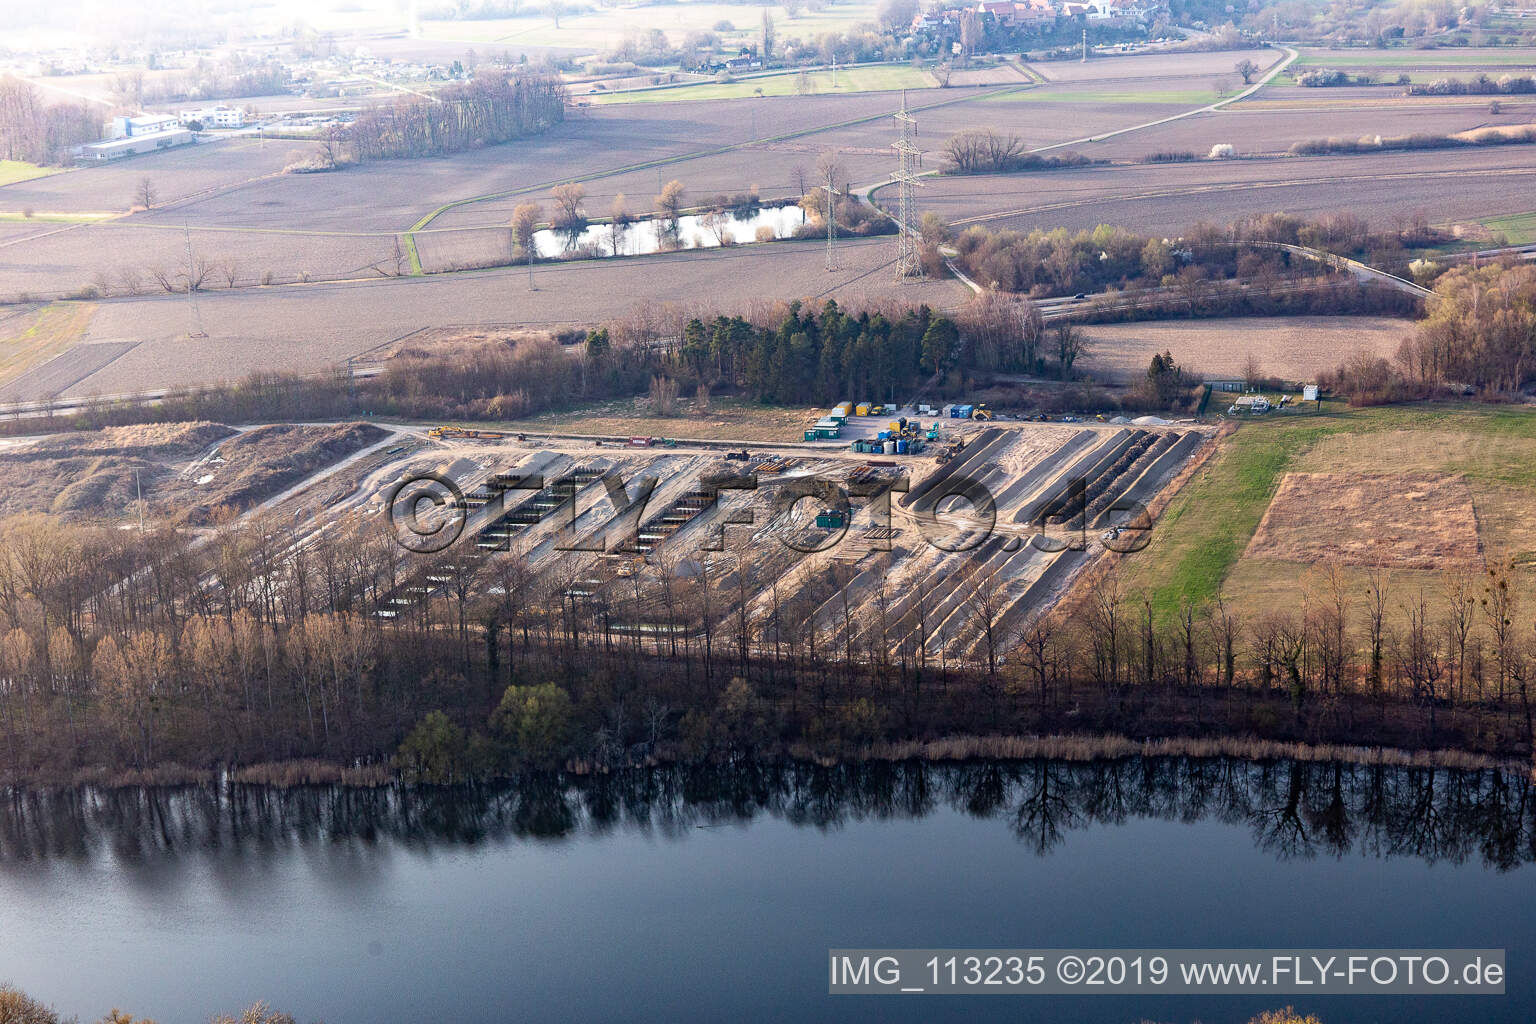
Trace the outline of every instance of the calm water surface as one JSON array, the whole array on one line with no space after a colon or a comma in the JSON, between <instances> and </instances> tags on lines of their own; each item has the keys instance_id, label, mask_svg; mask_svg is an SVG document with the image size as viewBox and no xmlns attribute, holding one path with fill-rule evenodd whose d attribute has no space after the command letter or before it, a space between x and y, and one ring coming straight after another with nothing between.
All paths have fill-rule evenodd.
<instances>
[{"instance_id":1,"label":"calm water surface","mask_svg":"<svg viewBox=\"0 0 1536 1024\"><path fill-rule=\"evenodd\" d=\"M758 228L772 227L776 238L790 237L805 221L805 216L797 205L762 208L750 217L723 216L716 224L704 215L681 215L675 230L652 217L634 221L620 232L617 256L641 255L662 251L664 241L679 248L714 248L722 245L722 237L732 245L755 244ZM612 257L614 241L610 224L592 224L577 233L547 228L534 233L534 245L541 258L567 257L582 249L589 249L601 257Z\"/></svg>"},{"instance_id":2,"label":"calm water surface","mask_svg":"<svg viewBox=\"0 0 1536 1024\"><path fill-rule=\"evenodd\" d=\"M824 769L795 766L642 771L610 779L461 792L303 790L280 793L240 786L16 797L0 808L0 977L88 1021L115 1005L174 1024L265 999L305 1020L347 1022L426 1021L816 1020L1233 1021L1290 1000L1328 1022L1536 1020L1536 795L1528 780L1498 774L1159 758L1085 766L1051 762ZM1264 946L1507 947L1510 981L1506 997L1280 999L1230 998L827 997L825 955L830 946Z\"/></svg>"}]
</instances>

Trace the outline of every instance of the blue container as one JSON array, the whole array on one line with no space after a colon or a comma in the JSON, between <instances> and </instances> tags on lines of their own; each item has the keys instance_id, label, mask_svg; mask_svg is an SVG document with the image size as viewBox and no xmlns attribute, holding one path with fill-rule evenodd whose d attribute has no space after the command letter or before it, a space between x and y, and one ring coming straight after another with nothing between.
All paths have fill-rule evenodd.
<instances>
[{"instance_id":1,"label":"blue container","mask_svg":"<svg viewBox=\"0 0 1536 1024\"><path fill-rule=\"evenodd\" d=\"M887 430L882 430L877 435L878 439L883 441L888 439L891 433Z\"/></svg>"},{"instance_id":2,"label":"blue container","mask_svg":"<svg viewBox=\"0 0 1536 1024\"><path fill-rule=\"evenodd\" d=\"M897 454L908 454L909 442L904 439L899 439L897 442Z\"/></svg>"}]
</instances>

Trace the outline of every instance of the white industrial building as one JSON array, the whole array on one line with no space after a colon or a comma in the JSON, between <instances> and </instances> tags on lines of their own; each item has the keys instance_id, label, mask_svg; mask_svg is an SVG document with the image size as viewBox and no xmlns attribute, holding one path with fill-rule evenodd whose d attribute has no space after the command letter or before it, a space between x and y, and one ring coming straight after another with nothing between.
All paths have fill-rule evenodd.
<instances>
[{"instance_id":1,"label":"white industrial building","mask_svg":"<svg viewBox=\"0 0 1536 1024\"><path fill-rule=\"evenodd\" d=\"M186 110L180 111L178 117L180 125L185 126L193 122L199 123L205 128L242 128L245 124L245 113L242 108L221 105L213 107Z\"/></svg>"},{"instance_id":2,"label":"white industrial building","mask_svg":"<svg viewBox=\"0 0 1536 1024\"><path fill-rule=\"evenodd\" d=\"M175 117L168 115L142 115L138 116L117 116L104 124L105 141L79 146L79 158L85 162L101 162L161 150L195 142L194 134L180 126Z\"/></svg>"}]
</instances>

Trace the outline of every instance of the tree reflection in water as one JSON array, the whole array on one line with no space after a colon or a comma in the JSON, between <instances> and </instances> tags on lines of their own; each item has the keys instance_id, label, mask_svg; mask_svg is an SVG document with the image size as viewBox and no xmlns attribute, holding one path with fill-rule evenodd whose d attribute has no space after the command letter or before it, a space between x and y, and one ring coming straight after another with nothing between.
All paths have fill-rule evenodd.
<instances>
[{"instance_id":1,"label":"tree reflection in water","mask_svg":"<svg viewBox=\"0 0 1536 1024\"><path fill-rule=\"evenodd\" d=\"M629 770L599 777L531 777L514 783L460 788L413 787L276 789L238 785L8 793L0 809L0 862L90 858L104 851L129 862L211 850L235 854L341 841L436 848L503 840L547 841L626 830L680 840L697 827L748 822L765 815L824 831L855 821L923 818L943 807L1005 825L1035 854L1048 855L1073 829L1143 818L1190 822L1212 820L1249 827L1257 846L1281 859L1359 854L1460 863L1474 859L1503 871L1536 860L1536 814L1530 777L1519 773L1230 759L1134 758L1090 763L1045 760L951 764L884 762L832 766L751 761Z\"/></svg>"}]
</instances>

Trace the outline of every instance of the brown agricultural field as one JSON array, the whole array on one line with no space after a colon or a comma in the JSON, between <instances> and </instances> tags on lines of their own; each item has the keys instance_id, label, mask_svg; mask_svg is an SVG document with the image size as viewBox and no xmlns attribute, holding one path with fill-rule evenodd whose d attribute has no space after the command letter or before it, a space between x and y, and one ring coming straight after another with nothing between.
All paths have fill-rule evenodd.
<instances>
[{"instance_id":1,"label":"brown agricultural field","mask_svg":"<svg viewBox=\"0 0 1536 1024\"><path fill-rule=\"evenodd\" d=\"M1190 152L1204 158L1214 144L1234 144L1240 157L1259 155L1285 155L1296 142L1324 138L1356 139L1378 135L1389 137L1416 133L1451 134L1490 124L1524 124L1536 119L1536 101L1529 97L1504 97L1499 114L1489 114L1488 97L1471 97L1404 99L1388 103L1358 100L1322 102L1314 95L1300 98L1306 102L1270 99L1277 94L1268 86L1254 99L1082 147L1084 155L1117 160L1142 160L1156 152ZM1331 89L1297 90L1312 94L1340 91Z\"/></svg>"},{"instance_id":2,"label":"brown agricultural field","mask_svg":"<svg viewBox=\"0 0 1536 1024\"><path fill-rule=\"evenodd\" d=\"M188 233L181 225L157 224L136 219L79 225L0 250L0 301L22 293L53 298L85 294L105 296L165 291L157 277L167 277L177 289L184 287ZM410 272L408 256L395 261L395 235L327 234L194 228L189 232L195 260L204 270L203 290L227 289L232 273L237 287L308 280L332 280Z\"/></svg>"},{"instance_id":3,"label":"brown agricultural field","mask_svg":"<svg viewBox=\"0 0 1536 1024\"><path fill-rule=\"evenodd\" d=\"M158 194L157 207L171 206L216 189L226 189L279 172L291 161L293 151L309 149L308 143L240 138L220 140L59 174L0 187L0 212L18 214L27 209L43 213L126 212L134 202L134 194L141 179L150 177ZM186 214L175 215L176 224Z\"/></svg>"},{"instance_id":4,"label":"brown agricultural field","mask_svg":"<svg viewBox=\"0 0 1536 1024\"><path fill-rule=\"evenodd\" d=\"M1434 221L1488 216L1480 211L1509 208L1522 202L1511 193L1536 170L1536 146L1513 146L1479 150L1414 152L1358 156L1093 167L1075 171L1049 171L999 176L949 177L928 181L920 203L955 224L984 223L994 228L1090 228L1101 223L1133 225L1141 231L1175 234L1200 221L1224 223L1246 214L1281 210L1300 215L1347 210L1384 224L1422 210Z\"/></svg>"},{"instance_id":5,"label":"brown agricultural field","mask_svg":"<svg viewBox=\"0 0 1536 1024\"><path fill-rule=\"evenodd\" d=\"M239 379L256 370L324 371L349 357L431 327L519 324L531 328L586 325L623 315L642 302L706 303L715 310L743 309L763 299L835 299L844 304L886 299L947 309L963 302L967 292L956 280L898 283L892 275L895 239L886 237L843 241L837 250L838 270L826 272L824 248L812 241L538 266L532 291L523 267L362 283L303 285L203 293L199 301L206 338L188 338L186 300L179 294L116 299L100 304L90 329L92 338L139 338L141 344L66 392L74 398Z\"/></svg>"},{"instance_id":6,"label":"brown agricultural field","mask_svg":"<svg viewBox=\"0 0 1536 1024\"><path fill-rule=\"evenodd\" d=\"M1223 76L1236 77L1232 71L1236 62L1247 58L1266 70L1284 55L1275 50L1264 48L1255 50L1179 53L1155 53L1097 58L1084 62L1074 60L1034 62L1029 66L1051 82L1089 82L1098 83L1129 80Z\"/></svg>"},{"instance_id":7,"label":"brown agricultural field","mask_svg":"<svg viewBox=\"0 0 1536 1024\"><path fill-rule=\"evenodd\" d=\"M1242 375L1251 355L1263 376L1305 382L1359 351L1391 359L1403 338L1413 332L1413 321L1388 317L1317 317L1239 318L1097 325L1084 327L1090 345L1081 366L1090 375L1114 383L1129 384L1143 377L1153 356L1168 351L1189 373L1211 377Z\"/></svg>"},{"instance_id":8,"label":"brown agricultural field","mask_svg":"<svg viewBox=\"0 0 1536 1024\"><path fill-rule=\"evenodd\" d=\"M1243 557L1317 565L1333 564L1415 569L1464 570L1481 568L1482 555L1472 494L1463 477L1450 475L1360 475L1341 473L1288 473L1283 479Z\"/></svg>"}]
</instances>

